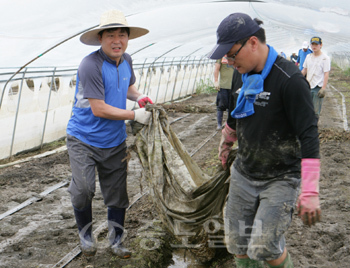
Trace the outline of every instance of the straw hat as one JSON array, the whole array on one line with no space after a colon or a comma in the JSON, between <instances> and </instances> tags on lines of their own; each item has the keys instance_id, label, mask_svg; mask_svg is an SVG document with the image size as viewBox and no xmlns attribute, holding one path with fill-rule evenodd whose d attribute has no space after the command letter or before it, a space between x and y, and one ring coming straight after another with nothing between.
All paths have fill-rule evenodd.
<instances>
[{"instance_id":1,"label":"straw hat","mask_svg":"<svg viewBox=\"0 0 350 268\"><path fill-rule=\"evenodd\" d=\"M104 30L112 28L120 27L124 28L129 27L130 31L129 39L133 39L147 34L149 30L139 27L129 26L124 15L121 11L117 10L111 10L102 14L98 28L88 31L81 35L80 40L83 43L89 45L100 45L98 34L101 30Z\"/></svg>"}]
</instances>

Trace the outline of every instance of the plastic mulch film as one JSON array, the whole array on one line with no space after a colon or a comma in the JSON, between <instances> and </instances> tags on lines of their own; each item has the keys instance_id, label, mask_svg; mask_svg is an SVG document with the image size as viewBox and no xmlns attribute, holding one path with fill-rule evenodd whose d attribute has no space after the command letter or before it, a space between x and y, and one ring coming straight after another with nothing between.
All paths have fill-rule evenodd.
<instances>
[{"instance_id":1,"label":"plastic mulch film","mask_svg":"<svg viewBox=\"0 0 350 268\"><path fill-rule=\"evenodd\" d=\"M148 126L144 126L136 133L135 145L149 185L151 195L160 215L162 221L180 242L182 247L190 249L201 262L208 261L214 257L216 248L224 247L223 218L223 208L225 204L229 187L227 180L230 174L228 169L219 171L213 176L206 175L192 159L170 126L166 112L161 106L152 105L146 109L152 112L152 117ZM234 156L231 152L229 164L233 162Z\"/></svg>"}]
</instances>

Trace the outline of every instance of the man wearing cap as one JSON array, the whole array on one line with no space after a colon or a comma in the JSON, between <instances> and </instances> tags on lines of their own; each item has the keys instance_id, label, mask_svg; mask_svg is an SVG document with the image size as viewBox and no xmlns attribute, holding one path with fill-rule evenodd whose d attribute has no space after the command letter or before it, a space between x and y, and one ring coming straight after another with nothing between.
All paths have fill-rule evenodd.
<instances>
[{"instance_id":1,"label":"man wearing cap","mask_svg":"<svg viewBox=\"0 0 350 268\"><path fill-rule=\"evenodd\" d=\"M152 103L150 98L138 92L135 86L135 77L132 66L132 59L125 51L128 45L128 40L139 37L148 33L147 29L128 25L123 13L117 10L111 10L102 15L99 27L84 33L80 38L81 42L87 45L96 45L101 47L83 59L78 69L73 113L68 123L67 130L67 145L72 172L72 179L68 190L70 194L79 233L81 250L86 255L93 256L96 252L96 244L92 232L92 199L95 193L95 168L98 173L101 190L107 210L109 237L112 252L122 258L130 257L131 252L122 246L122 240L124 232L125 209L129 206L126 183L127 172L126 127L124 120L134 120L147 125L151 114L143 108L148 103ZM137 101L141 108L133 111L125 109L127 99Z\"/></svg>"},{"instance_id":2,"label":"man wearing cap","mask_svg":"<svg viewBox=\"0 0 350 268\"><path fill-rule=\"evenodd\" d=\"M311 94L313 102L315 113L318 119L319 118L324 97L325 97L327 82L328 84L329 73L331 68L331 64L330 59L326 54L321 51L322 45L322 39L318 36L311 38L310 42L313 53L307 56L303 65L304 69L302 70L302 74L306 76L311 88Z\"/></svg>"},{"instance_id":3,"label":"man wearing cap","mask_svg":"<svg viewBox=\"0 0 350 268\"><path fill-rule=\"evenodd\" d=\"M226 58L241 75L241 77L234 72L229 116L223 130L219 148L219 157L224 168L230 168L231 178L225 217L225 229L226 245L229 252L235 255L236 267L264 267L264 261L270 267L294 267L290 255L287 251L284 234L290 225L296 202L299 214L305 224L312 225L320 220L320 209L318 193L318 183L320 175L320 160L317 121L314 112L308 83L295 64L278 55L275 49L266 43L265 30L259 26L263 21L250 18L246 13L232 13L221 22L217 30L217 44L209 54L210 59L217 59L227 54ZM227 167L228 155L235 141L238 141L238 152L232 167ZM298 198L301 183L301 193Z\"/></svg>"},{"instance_id":4,"label":"man wearing cap","mask_svg":"<svg viewBox=\"0 0 350 268\"><path fill-rule=\"evenodd\" d=\"M309 47L309 43L306 41L304 41L302 45L302 48L299 50L298 55L297 62L296 60L298 67L299 65L300 72L303 68L303 64L307 55L313 52Z\"/></svg>"}]
</instances>

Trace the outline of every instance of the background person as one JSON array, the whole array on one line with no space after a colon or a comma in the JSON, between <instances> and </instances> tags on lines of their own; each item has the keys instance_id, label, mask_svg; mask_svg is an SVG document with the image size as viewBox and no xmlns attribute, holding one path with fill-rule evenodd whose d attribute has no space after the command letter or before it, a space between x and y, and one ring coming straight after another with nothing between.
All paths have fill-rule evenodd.
<instances>
[{"instance_id":1,"label":"background person","mask_svg":"<svg viewBox=\"0 0 350 268\"><path fill-rule=\"evenodd\" d=\"M229 96L231 88L232 82L232 78L234 69L230 66L229 66L227 61L224 57L217 60L214 67L214 85L216 90L218 91L216 100L217 112L217 130L222 130L222 124L224 111L228 112L229 106Z\"/></svg>"},{"instance_id":2,"label":"background person","mask_svg":"<svg viewBox=\"0 0 350 268\"><path fill-rule=\"evenodd\" d=\"M324 97L326 93L326 87L328 82L331 65L330 58L326 54L321 51L322 47L322 39L319 37L313 37L310 42L313 53L308 55L305 59L302 74L306 76L311 88L311 94L313 102L315 113L318 119L319 118Z\"/></svg>"},{"instance_id":3,"label":"background person","mask_svg":"<svg viewBox=\"0 0 350 268\"><path fill-rule=\"evenodd\" d=\"M290 60L294 63L296 64L297 62L298 57L294 51L290 57Z\"/></svg>"},{"instance_id":4,"label":"background person","mask_svg":"<svg viewBox=\"0 0 350 268\"><path fill-rule=\"evenodd\" d=\"M312 104L309 85L305 78L293 63L279 56L274 48L266 44L265 30L260 27L261 21L254 19L243 13L234 13L225 18L220 24L217 30L217 44L209 54L210 59L218 59L227 53L227 60L242 76L242 80L234 74L229 117L223 130L219 148L219 154L223 167L227 169L227 157L234 143L238 140L238 148L237 155L231 169L230 186L226 208L225 229L227 250L235 256L236 267L264 267L264 261L271 267L294 267L291 258L287 251L284 234L290 225L301 182L301 193L298 200L298 212L304 223L310 226L320 220L320 209L318 193L318 185L320 173L320 160L317 121Z\"/></svg>"},{"instance_id":5,"label":"background person","mask_svg":"<svg viewBox=\"0 0 350 268\"><path fill-rule=\"evenodd\" d=\"M301 48L298 53L297 64L299 66L300 72L303 68L303 64L307 55L312 53L312 51L309 47L309 43L306 41L304 41Z\"/></svg>"},{"instance_id":6,"label":"background person","mask_svg":"<svg viewBox=\"0 0 350 268\"><path fill-rule=\"evenodd\" d=\"M95 255L96 247L92 232L92 200L95 193L95 168L98 173L101 190L107 210L108 218L109 239L112 252L119 257L125 258L130 257L131 252L122 246L122 239L124 231L125 210L129 205L126 180L127 176L126 129L124 120L134 120L144 124L148 123L150 115L144 108L133 110L126 110L127 99L137 101L142 108L146 103L152 103L151 99L138 92L134 84L135 78L130 55L124 52L127 48L129 39L136 38L148 33L147 29L128 25L123 13L117 10L106 11L102 16L99 27L84 33L80 39L82 43L89 45L99 45L100 49L83 58L77 72L77 79L73 114L68 123L67 130L67 145L72 172L72 179L68 189L70 194L79 233L81 250L86 255Z\"/></svg>"}]
</instances>

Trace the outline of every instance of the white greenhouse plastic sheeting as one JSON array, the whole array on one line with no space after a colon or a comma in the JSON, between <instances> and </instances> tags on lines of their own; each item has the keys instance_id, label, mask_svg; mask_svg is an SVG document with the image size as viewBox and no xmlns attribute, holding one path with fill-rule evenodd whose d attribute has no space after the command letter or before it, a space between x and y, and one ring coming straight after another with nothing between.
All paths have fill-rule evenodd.
<instances>
[{"instance_id":1,"label":"white greenhouse plastic sheeting","mask_svg":"<svg viewBox=\"0 0 350 268\"><path fill-rule=\"evenodd\" d=\"M71 39L44 55L40 56L44 52L64 40L86 29L98 25L101 14L110 9L118 9L124 12L130 25L135 25L148 28L151 32L143 37L130 41L127 53L132 53L144 48L133 56L135 61L141 62L146 58L157 57L172 49L166 56L171 57L181 57L189 55L202 56L209 52L216 42L216 28L222 19L233 12L243 12L263 20L267 35L267 42L279 51L284 51L288 56L293 52L297 53L304 41L308 41L314 35L319 35L323 40L323 50L334 59L336 57L343 61L340 65L348 66L350 51L350 19L349 10L350 6L348 0L325 0L233 1L179 0L79 0L75 1L67 0L52 1L42 0L1 0L0 16L1 20L0 39L0 50L1 68L12 67L21 67L36 57L41 56L28 67L43 66L77 66L85 55L97 49L97 47L83 45L79 40L79 35Z\"/></svg>"},{"instance_id":2,"label":"white greenhouse plastic sheeting","mask_svg":"<svg viewBox=\"0 0 350 268\"><path fill-rule=\"evenodd\" d=\"M350 20L348 0L305 0L230 1L196 0L53 0L0 0L1 5L0 14L0 125L3 126L0 138L0 159L8 157L20 152L41 146L65 136L67 121L71 114L76 69L83 57L100 47L83 45L79 40L81 33L98 25L102 13L111 9L119 9L125 14L130 25L140 26L149 29L150 33L144 36L130 41L127 52L133 56L136 79L141 92L150 95L152 99L159 103L186 96L193 91L199 82L214 78L212 68L214 61L207 59L206 54L216 45L216 30L220 22L228 15L235 12L243 12L263 20L267 35L267 43L290 56L292 52L298 52L303 42L318 34L323 40L323 49L341 68L348 68L350 56ZM131 109L136 104L129 101L127 107ZM56 88L56 78L60 84Z\"/></svg>"}]
</instances>

